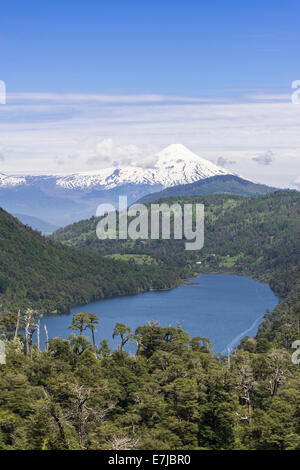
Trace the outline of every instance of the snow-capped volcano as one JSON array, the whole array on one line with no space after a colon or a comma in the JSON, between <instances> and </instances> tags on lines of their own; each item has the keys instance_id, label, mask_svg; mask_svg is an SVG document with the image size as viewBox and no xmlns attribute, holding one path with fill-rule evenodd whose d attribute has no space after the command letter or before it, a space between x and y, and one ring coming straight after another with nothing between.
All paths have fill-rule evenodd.
<instances>
[{"instance_id":1,"label":"snow-capped volcano","mask_svg":"<svg viewBox=\"0 0 300 470\"><path fill-rule=\"evenodd\" d=\"M65 189L95 189L98 187L102 189L111 189L124 184L160 185L164 187L190 183L213 176L229 174L229 172L213 163L198 156L181 144L174 144L167 147L155 155L157 161L153 169L147 169L137 166L125 166L117 168L106 168L98 171L78 173L66 176L57 177L57 185Z\"/></svg>"},{"instance_id":2,"label":"snow-capped volcano","mask_svg":"<svg viewBox=\"0 0 300 470\"><path fill-rule=\"evenodd\" d=\"M109 190L125 184L151 185L149 186L160 185L164 188L180 184L187 184L213 176L229 174L227 170L216 165L211 162L200 157L181 144L172 144L167 147L155 155L156 163L153 168L145 168L137 166L125 166L105 168L100 170L76 173L68 175L36 176L8 176L0 173L0 187L6 187L24 185L37 185L51 182L59 188L66 190L93 190L91 189Z\"/></svg>"},{"instance_id":3,"label":"snow-capped volcano","mask_svg":"<svg viewBox=\"0 0 300 470\"><path fill-rule=\"evenodd\" d=\"M199 156L180 144L174 144L167 147L157 154L158 159L155 168L157 174L157 178L160 183L165 186L174 186L174 185L191 183L199 180L218 175L230 174L228 171Z\"/></svg>"}]
</instances>

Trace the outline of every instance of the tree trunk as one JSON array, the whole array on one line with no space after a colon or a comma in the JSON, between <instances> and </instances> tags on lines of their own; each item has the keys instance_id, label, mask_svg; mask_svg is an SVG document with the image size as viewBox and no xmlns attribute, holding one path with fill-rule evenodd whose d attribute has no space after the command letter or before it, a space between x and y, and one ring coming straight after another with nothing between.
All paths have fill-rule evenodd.
<instances>
[{"instance_id":1,"label":"tree trunk","mask_svg":"<svg viewBox=\"0 0 300 470\"><path fill-rule=\"evenodd\" d=\"M40 320L38 320L37 325L37 353L39 356L40 350Z\"/></svg>"},{"instance_id":2,"label":"tree trunk","mask_svg":"<svg viewBox=\"0 0 300 470\"><path fill-rule=\"evenodd\" d=\"M93 345L95 353L96 353L96 349L95 338L94 329L92 329L92 337Z\"/></svg>"},{"instance_id":3,"label":"tree trunk","mask_svg":"<svg viewBox=\"0 0 300 470\"><path fill-rule=\"evenodd\" d=\"M32 361L32 353L33 335L35 331L35 327L32 326L30 329L29 340L29 344L30 358Z\"/></svg>"},{"instance_id":4,"label":"tree trunk","mask_svg":"<svg viewBox=\"0 0 300 470\"><path fill-rule=\"evenodd\" d=\"M25 327L25 354L27 357L28 353L28 332L29 324L27 323Z\"/></svg>"},{"instance_id":5,"label":"tree trunk","mask_svg":"<svg viewBox=\"0 0 300 470\"><path fill-rule=\"evenodd\" d=\"M55 421L58 427L60 436L62 440L63 444L66 449L69 449L69 445L66 438L64 431L64 429L59 416L58 412L56 412L54 405L51 405L50 411L51 415Z\"/></svg>"},{"instance_id":6,"label":"tree trunk","mask_svg":"<svg viewBox=\"0 0 300 470\"><path fill-rule=\"evenodd\" d=\"M18 310L17 319L15 331L14 338L15 341L17 339L19 327L20 319L20 309Z\"/></svg>"},{"instance_id":7,"label":"tree trunk","mask_svg":"<svg viewBox=\"0 0 300 470\"><path fill-rule=\"evenodd\" d=\"M44 327L46 338L46 351L48 351L49 345L49 341L48 332L46 324L45 323Z\"/></svg>"}]
</instances>

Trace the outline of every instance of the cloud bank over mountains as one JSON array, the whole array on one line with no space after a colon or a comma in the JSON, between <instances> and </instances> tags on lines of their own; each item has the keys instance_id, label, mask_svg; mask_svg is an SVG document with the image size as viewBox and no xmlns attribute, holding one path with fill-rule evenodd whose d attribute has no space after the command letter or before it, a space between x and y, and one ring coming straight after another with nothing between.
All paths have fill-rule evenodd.
<instances>
[{"instance_id":1,"label":"cloud bank over mountains","mask_svg":"<svg viewBox=\"0 0 300 470\"><path fill-rule=\"evenodd\" d=\"M6 173L66 173L129 165L151 168L155 165L155 153L163 147L179 141L204 158L227 168L252 180L280 187L297 187L300 173L300 106L292 104L289 92L253 91L238 96L204 97L193 97L158 95L107 95L32 93L8 94L6 105L0 106L0 171Z\"/></svg>"}]
</instances>

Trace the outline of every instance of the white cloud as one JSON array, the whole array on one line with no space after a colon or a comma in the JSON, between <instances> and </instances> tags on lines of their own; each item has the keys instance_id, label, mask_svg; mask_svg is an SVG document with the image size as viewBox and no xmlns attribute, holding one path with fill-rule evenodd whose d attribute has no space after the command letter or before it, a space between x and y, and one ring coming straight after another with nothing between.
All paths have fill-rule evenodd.
<instances>
[{"instance_id":1,"label":"white cloud","mask_svg":"<svg viewBox=\"0 0 300 470\"><path fill-rule=\"evenodd\" d=\"M175 102L196 103L227 102L230 100L225 97L216 98L212 97L195 97L175 95L157 94L102 94L58 93L10 93L8 96L8 101L15 104L25 102L29 102L41 104L54 102L59 103L78 102L84 102L110 104L128 104L151 103L170 103Z\"/></svg>"},{"instance_id":2,"label":"white cloud","mask_svg":"<svg viewBox=\"0 0 300 470\"><path fill-rule=\"evenodd\" d=\"M54 163L57 165L63 166L66 163L65 160L59 157L55 157L54 159Z\"/></svg>"},{"instance_id":3,"label":"white cloud","mask_svg":"<svg viewBox=\"0 0 300 470\"><path fill-rule=\"evenodd\" d=\"M231 160L223 157L221 155L217 160L217 165L224 167L229 166L236 164L236 162L235 160Z\"/></svg>"},{"instance_id":4,"label":"white cloud","mask_svg":"<svg viewBox=\"0 0 300 470\"><path fill-rule=\"evenodd\" d=\"M252 101L257 101L276 102L280 101L287 102L291 102L291 99L292 93L288 94L280 93L275 94L273 93L268 93L270 94L264 93L266 94L252 94L246 95L247 98Z\"/></svg>"},{"instance_id":5,"label":"white cloud","mask_svg":"<svg viewBox=\"0 0 300 470\"><path fill-rule=\"evenodd\" d=\"M0 145L0 162L4 162L6 159L6 152L9 150L4 146Z\"/></svg>"},{"instance_id":6,"label":"white cloud","mask_svg":"<svg viewBox=\"0 0 300 470\"><path fill-rule=\"evenodd\" d=\"M110 157L112 153L113 146L113 142L111 138L106 138L108 139L104 139L96 144L96 153L101 157Z\"/></svg>"},{"instance_id":7,"label":"white cloud","mask_svg":"<svg viewBox=\"0 0 300 470\"><path fill-rule=\"evenodd\" d=\"M1 164L1 172L49 173L85 171L120 164L127 164L151 167L155 162L154 153L169 144L181 142L203 157L216 162L219 155L225 165L233 165L236 173L253 180L280 186L294 186L295 175L300 174L300 107L289 102L283 102L272 92L272 98L264 102L246 99L239 102L235 99L218 99L175 97L170 98L163 95L95 95L99 99L91 99L91 95L21 94L8 97L7 105L0 107L0 141L5 151L1 152L6 158ZM272 149L276 158L271 165L258 165L254 159L265 154L266 149Z\"/></svg>"},{"instance_id":8,"label":"white cloud","mask_svg":"<svg viewBox=\"0 0 300 470\"><path fill-rule=\"evenodd\" d=\"M269 165L273 162L275 158L274 153L270 150L269 150L264 153L259 155L252 158L252 160L262 165Z\"/></svg>"},{"instance_id":9,"label":"white cloud","mask_svg":"<svg viewBox=\"0 0 300 470\"><path fill-rule=\"evenodd\" d=\"M132 144L118 145L110 138L106 138L96 143L95 155L87 159L87 165L96 165L101 168L112 166L126 166L130 165L137 166L148 167L150 163L151 158L143 158L145 151L140 147L136 145Z\"/></svg>"}]
</instances>

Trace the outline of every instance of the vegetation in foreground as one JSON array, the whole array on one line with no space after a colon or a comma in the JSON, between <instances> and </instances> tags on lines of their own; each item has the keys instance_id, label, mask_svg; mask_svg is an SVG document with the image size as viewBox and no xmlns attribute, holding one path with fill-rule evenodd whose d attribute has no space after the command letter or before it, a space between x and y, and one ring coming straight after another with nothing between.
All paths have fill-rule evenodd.
<instances>
[{"instance_id":1,"label":"vegetation in foreground","mask_svg":"<svg viewBox=\"0 0 300 470\"><path fill-rule=\"evenodd\" d=\"M98 321L93 314L81 313L74 315L71 328L78 333L65 340L52 338L44 352L18 334L16 339L6 340L7 364L0 366L0 449L63 449L106 449L121 450L144 449L260 449L276 450L300 449L300 366L294 365L286 350L277 348L263 338L256 340L245 339L241 347L228 358L217 357L212 354L209 341L205 338L191 338L180 328L164 328L155 323L138 327L133 334L127 325L117 324L112 335L120 340L118 349L111 352L105 339L98 345L93 345L90 338ZM135 355L130 355L125 351L129 340L137 345Z\"/></svg>"}]
</instances>

